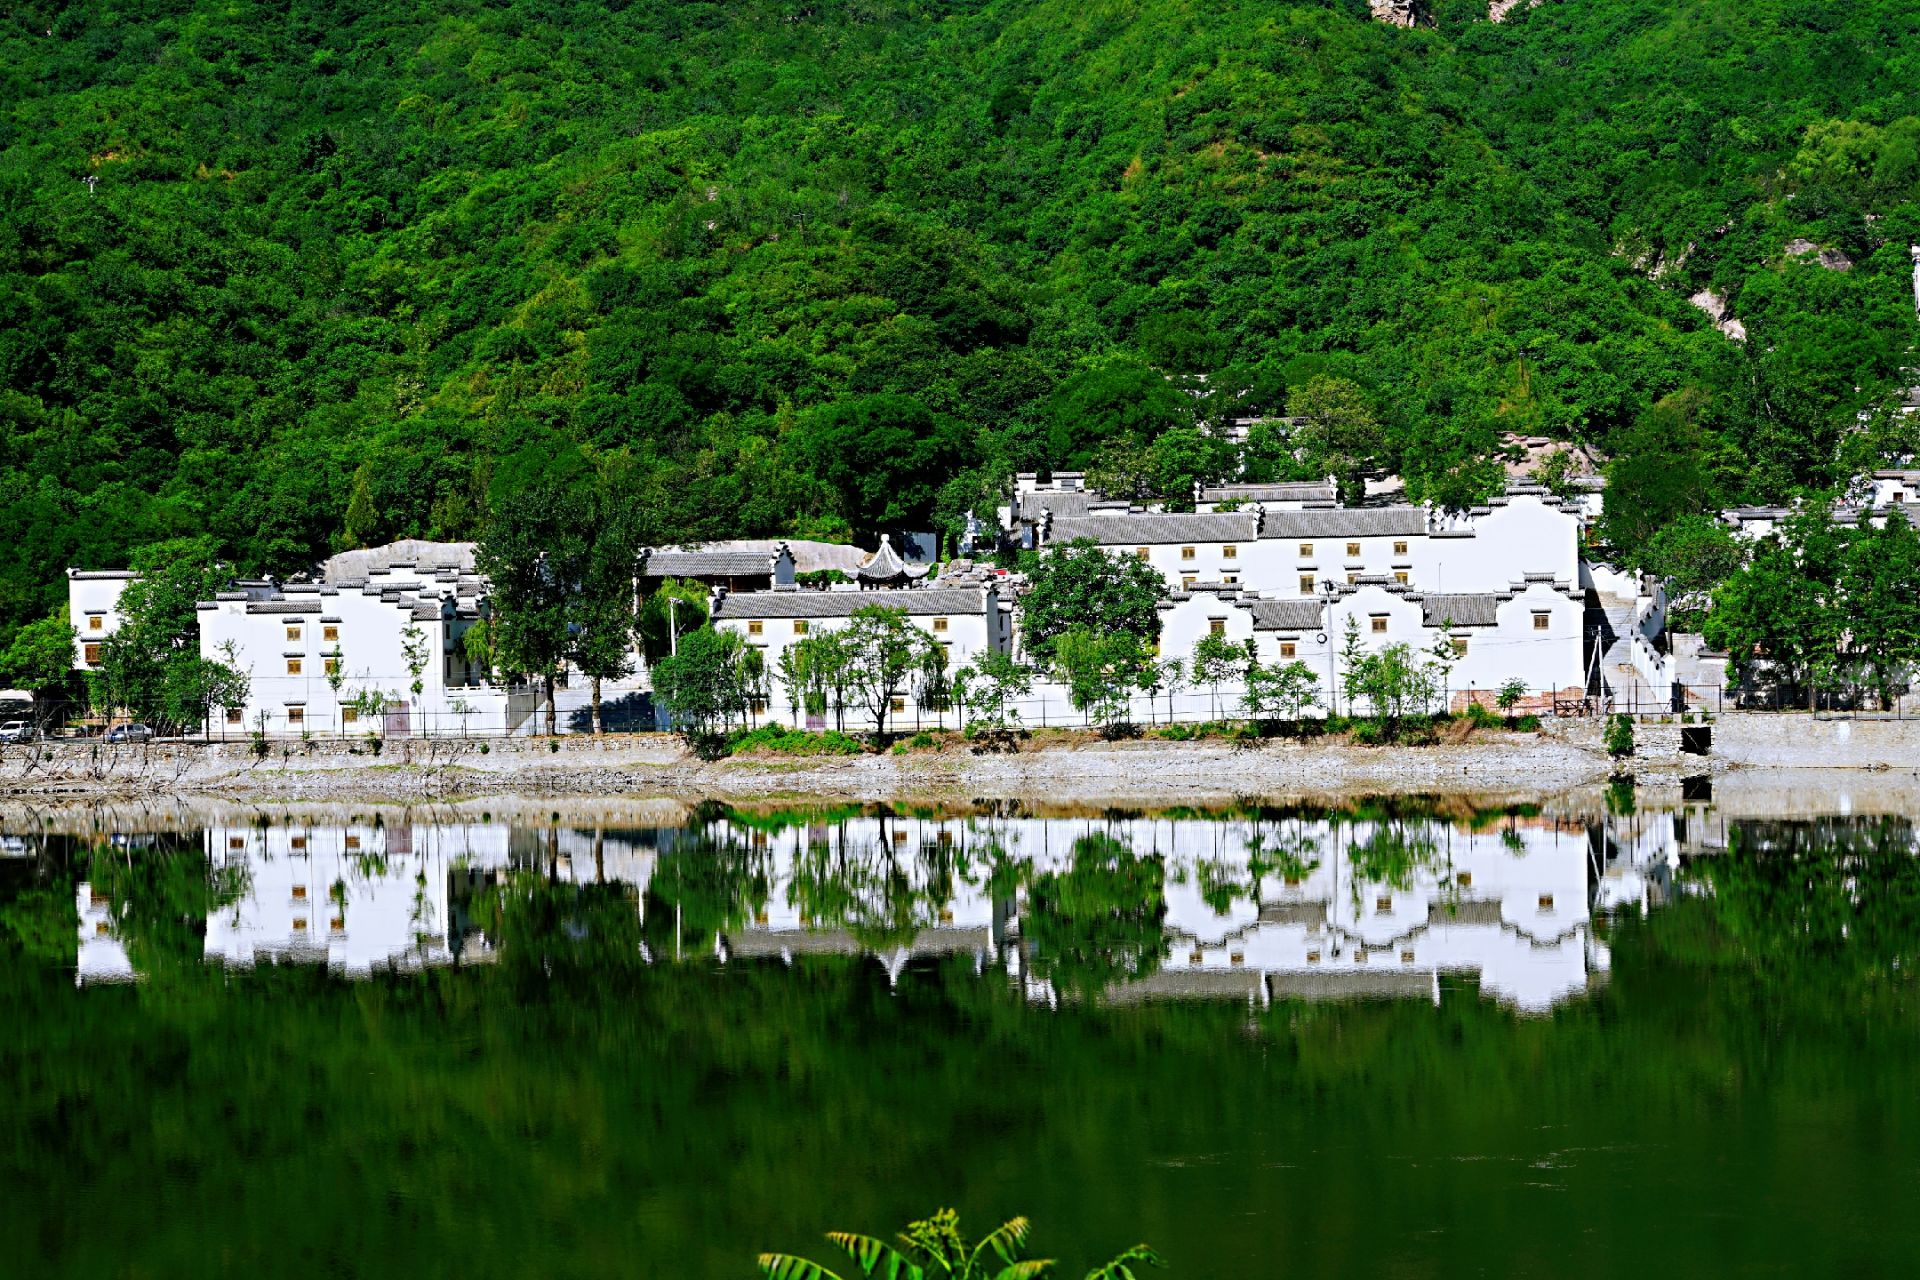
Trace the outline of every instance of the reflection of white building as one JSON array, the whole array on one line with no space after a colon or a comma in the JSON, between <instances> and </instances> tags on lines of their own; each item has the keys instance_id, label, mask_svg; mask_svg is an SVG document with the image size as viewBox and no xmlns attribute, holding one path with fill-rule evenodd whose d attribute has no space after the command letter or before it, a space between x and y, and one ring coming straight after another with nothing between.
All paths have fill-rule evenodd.
<instances>
[{"instance_id":1,"label":"reflection of white building","mask_svg":"<svg viewBox=\"0 0 1920 1280\"><path fill-rule=\"evenodd\" d=\"M291 821L272 825L212 827L206 834L208 856L216 868L237 868L246 887L243 896L208 919L206 958L239 967L264 962L311 962L358 977L383 968L409 968L448 962L449 872L460 866L498 867L506 865L508 830L504 824L430 825Z\"/></svg>"},{"instance_id":2,"label":"reflection of white building","mask_svg":"<svg viewBox=\"0 0 1920 1280\"><path fill-rule=\"evenodd\" d=\"M82 882L77 887L78 939L76 983L130 981L136 976L124 943L115 931L110 903L104 895L97 895L89 883Z\"/></svg>"},{"instance_id":3,"label":"reflection of white building","mask_svg":"<svg viewBox=\"0 0 1920 1280\"><path fill-rule=\"evenodd\" d=\"M1229 995L1257 1000L1409 995L1437 1000L1440 974L1470 974L1486 995L1533 1012L1581 992L1607 968L1607 952L1588 926L1593 887L1587 828L1516 821L1511 828L1477 834L1433 820L1387 825L1149 818L1117 820L915 818L865 816L809 827L726 832L766 852L771 889L768 904L752 925L727 936L726 952L738 956L874 951L894 970L910 955L986 949L1022 972L1016 915L1024 902L994 902L986 886L997 858L1037 872L1069 870L1077 839L1106 834L1140 855L1158 854L1166 861L1166 956L1151 977L1110 993L1114 997ZM883 892L923 889L936 868L951 879L944 902L920 907L920 933L894 950L864 944L847 919L809 919L796 880L811 868L847 870L849 915L870 921L889 918ZM1355 871L1387 857L1405 872L1383 881Z\"/></svg>"}]
</instances>

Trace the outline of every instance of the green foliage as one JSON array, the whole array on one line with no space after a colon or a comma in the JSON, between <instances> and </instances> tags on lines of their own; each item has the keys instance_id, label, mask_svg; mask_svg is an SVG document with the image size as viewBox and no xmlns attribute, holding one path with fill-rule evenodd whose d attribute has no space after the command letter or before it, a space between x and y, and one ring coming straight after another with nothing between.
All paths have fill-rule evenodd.
<instances>
[{"instance_id":1,"label":"green foliage","mask_svg":"<svg viewBox=\"0 0 1920 1280\"><path fill-rule=\"evenodd\" d=\"M1299 721L1308 708L1319 705L1320 681L1316 673L1304 661L1296 660L1273 666L1255 663L1248 668L1246 700L1248 713L1256 717Z\"/></svg>"},{"instance_id":2,"label":"green foliage","mask_svg":"<svg viewBox=\"0 0 1920 1280\"><path fill-rule=\"evenodd\" d=\"M25 690L34 695L36 701L59 694L73 684L76 634L63 611L19 626L12 639L0 655L0 686Z\"/></svg>"},{"instance_id":3,"label":"green foliage","mask_svg":"<svg viewBox=\"0 0 1920 1280\"><path fill-rule=\"evenodd\" d=\"M1164 863L1156 856L1142 856L1109 835L1093 834L1075 840L1070 870L1036 875L1029 889L1030 913L1025 935L1032 950L1032 969L1062 991L1092 998L1115 983L1142 978L1156 972L1168 949L1162 924L1166 913Z\"/></svg>"},{"instance_id":4,"label":"green foliage","mask_svg":"<svg viewBox=\"0 0 1920 1280\"><path fill-rule=\"evenodd\" d=\"M1609 721L1604 736L1604 744L1609 755L1616 759L1623 759L1632 755L1635 748L1635 739L1633 719L1630 715L1621 714L1613 716Z\"/></svg>"},{"instance_id":5,"label":"green foliage","mask_svg":"<svg viewBox=\"0 0 1920 1280\"><path fill-rule=\"evenodd\" d=\"M1007 654L987 649L978 654L970 665L955 674L956 693L969 727L976 725L989 729L1004 730L1018 725L1020 718L1016 702L1031 693L1034 672Z\"/></svg>"},{"instance_id":6,"label":"green foliage","mask_svg":"<svg viewBox=\"0 0 1920 1280\"><path fill-rule=\"evenodd\" d=\"M1052 658L1058 637L1076 627L1107 635L1125 633L1147 643L1158 637L1160 628L1158 603L1166 597L1165 580L1149 564L1129 557L1108 556L1086 538L1048 548L1030 567L1030 590L1021 600L1023 629L1028 652L1042 660Z\"/></svg>"},{"instance_id":7,"label":"green foliage","mask_svg":"<svg viewBox=\"0 0 1920 1280\"><path fill-rule=\"evenodd\" d=\"M642 601L638 611L636 629L642 653L650 665L670 655L674 643L668 631L671 625L675 636L682 636L706 625L709 617L708 601L709 593L704 584L691 580L666 579Z\"/></svg>"},{"instance_id":8,"label":"green foliage","mask_svg":"<svg viewBox=\"0 0 1920 1280\"><path fill-rule=\"evenodd\" d=\"M933 639L910 622L905 609L871 605L854 610L846 627L835 633L845 655L852 689L872 719L875 735L884 734L894 699L903 695L911 679L927 670L937 647Z\"/></svg>"},{"instance_id":9,"label":"green foliage","mask_svg":"<svg viewBox=\"0 0 1920 1280\"><path fill-rule=\"evenodd\" d=\"M1219 714L1219 686L1237 675L1244 675L1253 663L1252 645L1233 641L1223 634L1208 632L1195 643L1190 657L1194 683L1208 685L1212 695L1212 712L1216 718Z\"/></svg>"},{"instance_id":10,"label":"green foliage","mask_svg":"<svg viewBox=\"0 0 1920 1280\"><path fill-rule=\"evenodd\" d=\"M883 8L577 4L272 10L183 0L137 14L85 0L0 33L8 106L0 139L0 570L0 645L55 606L67 564L111 565L181 532L203 532L242 573L298 571L331 549L404 536L475 538L503 504L584 466L624 459L627 494L682 539L779 535L905 520L942 529L1015 466L1086 466L1114 443L1155 459L1153 485L1174 488L1200 471L1199 427L1305 407L1312 431L1256 428L1248 477L1399 465L1413 495L1457 506L1485 489L1499 431L1540 431L1619 455L1615 541L1636 556L1660 521L1718 499L1775 499L1847 478L1857 413L1885 400L1912 341L1905 244L1920 232L1912 26L1894 0L1825 7L1775 0L1722 9L1609 0L1533 10L1498 28L1444 5L1438 30L1387 29L1356 4L1134 6L1124 20L1043 0ZM1730 343L1686 298L1711 287L1747 326L1749 342ZM1844 273L1784 247L1797 238L1850 259ZM1635 425L1688 397L1685 430Z\"/></svg>"},{"instance_id":11,"label":"green foliage","mask_svg":"<svg viewBox=\"0 0 1920 1280\"><path fill-rule=\"evenodd\" d=\"M1733 677L1743 691L1767 689L1814 704L1822 693L1875 699L1884 709L1906 688L1920 660L1920 606L1910 586L1920 571L1920 537L1899 510L1850 527L1837 527L1822 507L1812 507L1790 519L1754 549L1748 563L1719 586L1703 629L1709 642L1729 652Z\"/></svg>"},{"instance_id":12,"label":"green foliage","mask_svg":"<svg viewBox=\"0 0 1920 1280\"><path fill-rule=\"evenodd\" d=\"M745 645L737 634L706 627L681 638L678 654L660 661L652 670L655 700L690 740L704 739L747 709L748 695L741 663Z\"/></svg>"},{"instance_id":13,"label":"green foliage","mask_svg":"<svg viewBox=\"0 0 1920 1280\"><path fill-rule=\"evenodd\" d=\"M782 755L862 755L866 749L856 740L834 730L818 732L787 729L776 723L739 733L728 739L727 754L736 755L760 753Z\"/></svg>"},{"instance_id":14,"label":"green foliage","mask_svg":"<svg viewBox=\"0 0 1920 1280\"><path fill-rule=\"evenodd\" d=\"M1097 632L1085 627L1075 627L1055 637L1053 665L1055 677L1066 687L1070 703L1101 727L1114 728L1128 723L1132 693L1150 688L1158 669L1151 653L1135 635L1125 631Z\"/></svg>"}]
</instances>

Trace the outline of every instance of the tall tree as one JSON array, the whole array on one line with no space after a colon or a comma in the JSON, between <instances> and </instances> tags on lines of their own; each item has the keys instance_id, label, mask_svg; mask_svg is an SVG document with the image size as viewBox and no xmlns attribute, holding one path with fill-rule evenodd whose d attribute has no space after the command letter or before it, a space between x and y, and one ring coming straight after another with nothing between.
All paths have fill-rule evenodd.
<instances>
[{"instance_id":1,"label":"tall tree","mask_svg":"<svg viewBox=\"0 0 1920 1280\"><path fill-rule=\"evenodd\" d=\"M1044 550L1029 567L1029 589L1020 601L1024 642L1027 652L1042 661L1051 658L1057 637L1076 626L1100 633L1125 632L1149 643L1161 632L1158 605L1168 594L1163 577L1145 561L1108 555L1086 538Z\"/></svg>"}]
</instances>

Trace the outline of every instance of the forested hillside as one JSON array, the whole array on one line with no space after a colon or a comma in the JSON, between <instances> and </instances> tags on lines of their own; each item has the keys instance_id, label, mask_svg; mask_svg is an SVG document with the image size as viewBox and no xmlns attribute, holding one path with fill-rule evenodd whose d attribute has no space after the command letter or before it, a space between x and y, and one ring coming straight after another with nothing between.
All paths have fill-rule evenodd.
<instances>
[{"instance_id":1,"label":"forested hillside","mask_svg":"<svg viewBox=\"0 0 1920 1280\"><path fill-rule=\"evenodd\" d=\"M495 496L547 469L613 468L663 531L692 536L817 533L952 514L1012 467L1072 462L1115 433L1139 440L1235 412L1278 410L1307 379L1329 374L1364 387L1416 495L1471 496L1501 430L1542 431L1655 462L1677 509L1841 482L1844 429L1899 382L1914 334L1907 244L1920 239L1920 8L1894 0L1553 0L1495 26L1475 2L1441 0L1434 30L1369 23L1362 1L768 0L758 3L405 0L21 0L0 19L0 547L0 636L58 601L65 564L120 565L143 543L205 531L246 569L288 570L338 548L401 536L471 537ZM1708 289L1746 326L1739 344L1686 299Z\"/></svg>"}]
</instances>

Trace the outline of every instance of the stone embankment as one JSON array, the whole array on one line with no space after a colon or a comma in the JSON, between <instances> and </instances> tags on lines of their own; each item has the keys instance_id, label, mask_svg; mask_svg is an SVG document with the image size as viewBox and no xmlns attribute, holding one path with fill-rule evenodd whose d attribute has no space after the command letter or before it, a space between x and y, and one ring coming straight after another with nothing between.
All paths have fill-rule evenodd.
<instances>
[{"instance_id":1,"label":"stone embankment","mask_svg":"<svg viewBox=\"0 0 1920 1280\"><path fill-rule=\"evenodd\" d=\"M961 745L897 755L741 757L709 763L691 756L673 736L655 734L501 740L390 740L377 753L366 741L273 742L263 757L246 743L166 743L114 748L84 742L0 748L0 796L78 799L168 795L287 800L452 798L471 795L708 797L739 800L805 796L872 800L917 796L972 799L1040 797L1081 801L1158 802L1308 794L1407 792L1538 796L1601 781L1621 767L1645 779L1740 770L1920 770L1920 721L1836 721L1784 715L1726 715L1707 725L1641 723L1634 758L1618 766L1605 755L1597 721L1553 722L1540 734L1479 733L1463 742L1420 747L1360 747L1343 741L1175 742L1153 739L1112 742L1055 732L1009 753L977 752ZM1688 752L1705 730L1708 755Z\"/></svg>"}]
</instances>

